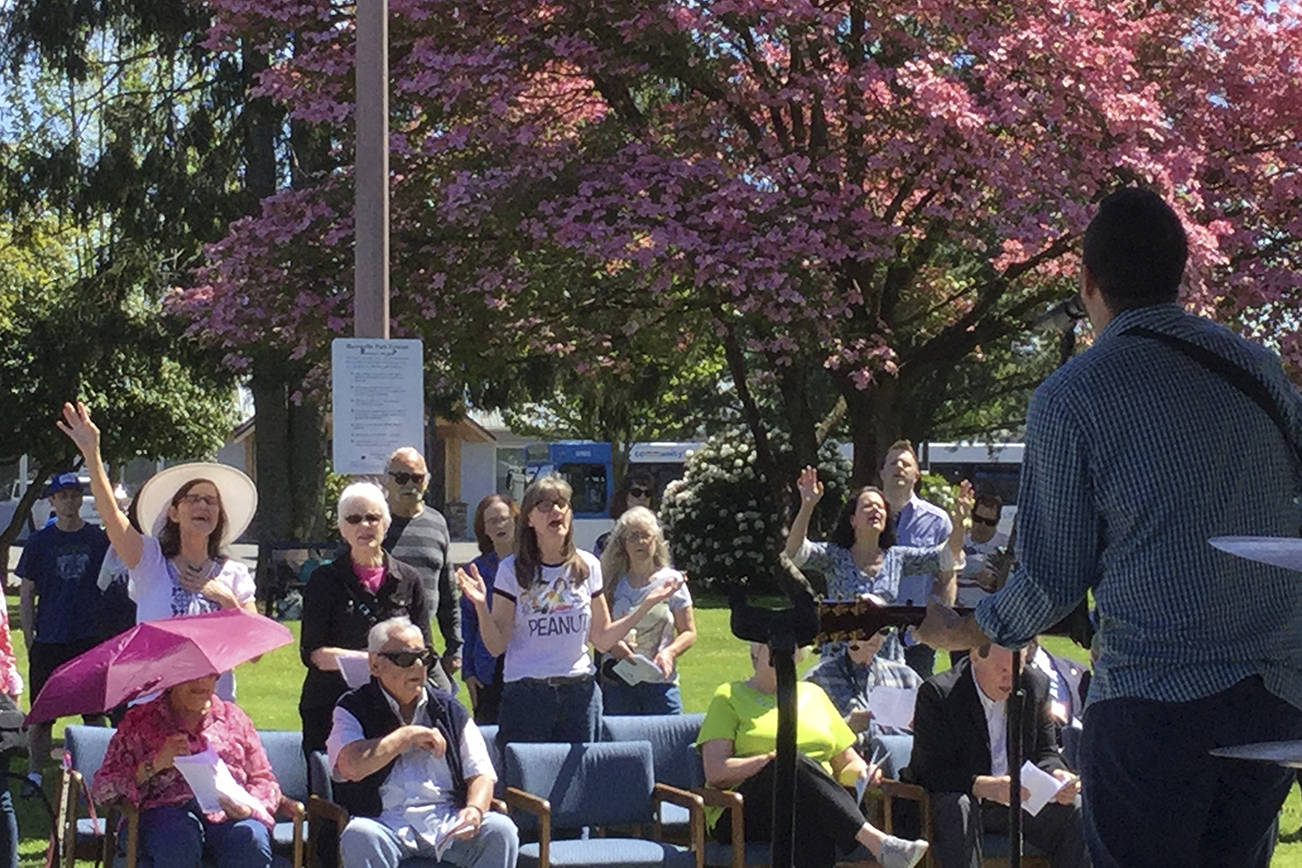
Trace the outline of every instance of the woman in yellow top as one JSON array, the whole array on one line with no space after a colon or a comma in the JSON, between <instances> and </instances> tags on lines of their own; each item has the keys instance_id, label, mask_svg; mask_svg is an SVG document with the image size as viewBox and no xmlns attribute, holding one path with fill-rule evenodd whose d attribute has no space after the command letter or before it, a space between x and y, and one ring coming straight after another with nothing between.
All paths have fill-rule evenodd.
<instances>
[{"instance_id":1,"label":"woman in yellow top","mask_svg":"<svg viewBox=\"0 0 1302 868\"><path fill-rule=\"evenodd\" d=\"M890 837L866 821L849 789L863 779L871 786L880 781L880 770L867 764L854 748L855 737L823 690L811 682L797 681L797 746L794 860L795 868L826 868L835 864L838 851L845 853L862 843L884 868L911 868L921 860L928 847L927 842ZM752 643L749 650L755 673L750 679L721 685L714 694L698 737L706 780L712 786L736 790L742 794L745 832L749 840L770 840L777 721L776 698L776 674L766 645ZM706 810L717 841L728 842L727 828L717 822L721 809Z\"/></svg>"}]
</instances>

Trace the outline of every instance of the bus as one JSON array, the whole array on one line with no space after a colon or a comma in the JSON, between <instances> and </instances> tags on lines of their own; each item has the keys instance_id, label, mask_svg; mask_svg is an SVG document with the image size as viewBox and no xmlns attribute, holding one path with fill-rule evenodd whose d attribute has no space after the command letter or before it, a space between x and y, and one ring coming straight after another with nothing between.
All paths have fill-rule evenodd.
<instances>
[{"instance_id":1,"label":"bus","mask_svg":"<svg viewBox=\"0 0 1302 868\"><path fill-rule=\"evenodd\" d=\"M1019 442L993 442L985 444L962 442L924 442L919 446L919 463L924 472L934 473L953 483L966 479L971 482L977 494L992 494L1001 498L1003 505L999 530L1009 533L1016 512L1021 466L1024 453L1024 444Z\"/></svg>"},{"instance_id":2,"label":"bus","mask_svg":"<svg viewBox=\"0 0 1302 868\"><path fill-rule=\"evenodd\" d=\"M613 466L613 449L610 443L590 441L556 441L525 446L525 466L517 500L522 497L524 484L542 475L555 472L565 478L572 488L573 526L576 545L582 549L590 550L598 537L613 526L610 511L616 487ZM687 458L700 442L644 442L632 444L629 454L628 472L643 471L649 473L654 481L656 503L670 481L681 478Z\"/></svg>"}]
</instances>

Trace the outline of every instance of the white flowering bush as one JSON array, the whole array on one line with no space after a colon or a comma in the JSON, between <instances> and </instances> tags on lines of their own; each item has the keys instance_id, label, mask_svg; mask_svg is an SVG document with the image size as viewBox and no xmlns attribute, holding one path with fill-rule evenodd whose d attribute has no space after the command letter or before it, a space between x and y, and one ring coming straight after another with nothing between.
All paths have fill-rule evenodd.
<instances>
[{"instance_id":1,"label":"white flowering bush","mask_svg":"<svg viewBox=\"0 0 1302 868\"><path fill-rule=\"evenodd\" d=\"M770 493L756 467L756 452L748 430L735 427L712 437L688 458L683 478L671 482L664 492L660 514L671 549L675 566L691 577L694 585L715 586L745 583L752 592L778 592L774 577L786 530L784 516L793 515L798 504L794 476L787 482L789 502L773 504ZM817 540L826 537L845 498L851 465L838 455L834 444L826 443L820 453L818 472L826 490L811 522L810 537ZM789 441L783 433L770 434L770 442L777 455L789 454Z\"/></svg>"}]
</instances>

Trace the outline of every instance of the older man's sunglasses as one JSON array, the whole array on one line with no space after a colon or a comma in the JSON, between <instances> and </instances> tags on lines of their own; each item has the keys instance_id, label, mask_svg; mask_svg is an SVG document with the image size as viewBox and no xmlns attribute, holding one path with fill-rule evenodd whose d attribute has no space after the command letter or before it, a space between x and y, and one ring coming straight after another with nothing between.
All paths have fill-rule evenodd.
<instances>
[{"instance_id":1,"label":"older man's sunglasses","mask_svg":"<svg viewBox=\"0 0 1302 868\"><path fill-rule=\"evenodd\" d=\"M390 471L389 474L395 481L398 485L406 485L410 483L420 483L424 481L426 477L426 473L416 473L396 471Z\"/></svg>"},{"instance_id":2,"label":"older man's sunglasses","mask_svg":"<svg viewBox=\"0 0 1302 868\"><path fill-rule=\"evenodd\" d=\"M428 667L436 657L433 650L429 648L424 648L419 650L397 651L386 651L376 652L382 657L402 668L408 668L417 662Z\"/></svg>"}]
</instances>

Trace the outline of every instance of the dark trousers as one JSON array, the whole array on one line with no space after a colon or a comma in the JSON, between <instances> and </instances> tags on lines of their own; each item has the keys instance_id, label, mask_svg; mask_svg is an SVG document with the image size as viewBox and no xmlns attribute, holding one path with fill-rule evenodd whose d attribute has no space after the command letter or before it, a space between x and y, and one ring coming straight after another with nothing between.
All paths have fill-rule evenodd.
<instances>
[{"instance_id":1,"label":"dark trousers","mask_svg":"<svg viewBox=\"0 0 1302 868\"><path fill-rule=\"evenodd\" d=\"M980 805L969 793L933 793L931 797L934 837L931 850L940 868L981 868L983 860L981 837L984 833L1007 834L1009 825L1009 811L1007 806L991 803ZM1090 864L1083 835L1080 809L1076 806L1049 803L1035 817L1023 811L1023 839L1049 856L1053 868L1087 868Z\"/></svg>"},{"instance_id":2,"label":"dark trousers","mask_svg":"<svg viewBox=\"0 0 1302 868\"><path fill-rule=\"evenodd\" d=\"M794 868L827 868L835 863L838 845L843 853L856 847L856 836L865 821L851 794L831 777L818 763L803 755L797 755L794 801L795 809ZM743 796L743 815L746 840L770 841L772 836L774 765L771 761L760 771L742 783L736 790ZM730 825L726 815L715 824L713 835L720 842L729 843Z\"/></svg>"},{"instance_id":3,"label":"dark trousers","mask_svg":"<svg viewBox=\"0 0 1302 868\"><path fill-rule=\"evenodd\" d=\"M1302 712L1267 691L1256 675L1214 695L1180 704L1122 697L1093 704L1086 710L1080 756L1086 840L1097 868L1185 866L1232 866L1240 868L1266 867L1273 847L1275 820L1294 777L1293 771L1269 763L1221 759L1207 754L1212 748L1257 742L1302 738Z\"/></svg>"}]
</instances>

